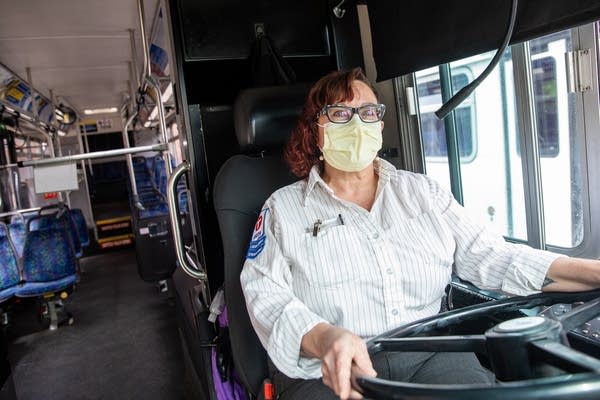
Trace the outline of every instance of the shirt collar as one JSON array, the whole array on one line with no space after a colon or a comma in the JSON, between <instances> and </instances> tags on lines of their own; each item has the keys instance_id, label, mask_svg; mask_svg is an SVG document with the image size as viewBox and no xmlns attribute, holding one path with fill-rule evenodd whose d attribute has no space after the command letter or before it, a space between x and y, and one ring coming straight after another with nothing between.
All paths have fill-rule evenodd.
<instances>
[{"instance_id":1,"label":"shirt collar","mask_svg":"<svg viewBox=\"0 0 600 400\"><path fill-rule=\"evenodd\" d=\"M323 180L320 175L320 166L316 163L311 169L308 177L307 183L304 194L304 205L305 205L316 184L318 183L329 193L333 196L333 191Z\"/></svg>"},{"instance_id":2,"label":"shirt collar","mask_svg":"<svg viewBox=\"0 0 600 400\"><path fill-rule=\"evenodd\" d=\"M378 189L379 191L383 189L395 174L396 170L395 166L387 161L377 157L374 161L374 168L379 178L378 185ZM329 194L333 195L333 191L323 180L320 175L320 165L314 165L311 169L307 179L307 183L304 194L304 205L306 205L308 199L317 183L321 185Z\"/></svg>"}]
</instances>

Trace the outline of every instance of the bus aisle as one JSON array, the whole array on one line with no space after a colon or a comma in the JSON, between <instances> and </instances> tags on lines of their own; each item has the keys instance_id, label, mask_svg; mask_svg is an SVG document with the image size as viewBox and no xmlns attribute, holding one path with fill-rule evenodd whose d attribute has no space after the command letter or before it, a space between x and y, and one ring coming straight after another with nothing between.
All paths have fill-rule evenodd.
<instances>
[{"instance_id":1,"label":"bus aisle","mask_svg":"<svg viewBox=\"0 0 600 400\"><path fill-rule=\"evenodd\" d=\"M53 399L71 398L84 399L184 399L184 369L174 307L164 294L158 294L156 286L139 279L134 248L109 252L81 259L81 280L73 294L64 303L75 319L73 325L60 327L55 331L46 330L37 320L37 303L25 301L17 305L9 331L10 339L9 354L17 395L20 400L48 398Z\"/></svg>"}]
</instances>

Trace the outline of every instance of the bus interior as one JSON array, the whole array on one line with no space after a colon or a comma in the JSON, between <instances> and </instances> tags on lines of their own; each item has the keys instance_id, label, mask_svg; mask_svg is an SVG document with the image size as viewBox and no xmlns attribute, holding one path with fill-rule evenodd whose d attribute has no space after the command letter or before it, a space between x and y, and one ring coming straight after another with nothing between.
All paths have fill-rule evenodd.
<instances>
[{"instance_id":1,"label":"bus interior","mask_svg":"<svg viewBox=\"0 0 600 400\"><path fill-rule=\"evenodd\" d=\"M380 101L386 105L381 157L400 169L426 174L444 185L471 214L509 241L574 257L600 258L600 156L600 4L587 0L396 1L370 0L243 1L233 0L5 0L0 3L0 340L0 399L271 399L266 355L249 321L239 279L253 228L265 199L274 191L297 180L282 161L282 150L304 103L309 86L329 72L360 67L375 87ZM486 388L473 385L416 385L357 376L354 382L367 399L600 399L600 292L544 293L522 297L481 289L454 276L442 299L441 313L368 340L369 351L474 351L501 384ZM521 318L543 322L543 333L517 330ZM487 334L500 325L515 334L494 342Z\"/></svg>"}]
</instances>

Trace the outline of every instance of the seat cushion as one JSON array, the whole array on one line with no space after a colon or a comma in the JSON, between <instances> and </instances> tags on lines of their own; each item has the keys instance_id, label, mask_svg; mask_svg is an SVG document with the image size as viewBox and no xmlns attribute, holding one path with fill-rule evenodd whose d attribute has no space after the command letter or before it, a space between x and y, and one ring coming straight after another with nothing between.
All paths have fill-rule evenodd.
<instances>
[{"instance_id":1,"label":"seat cushion","mask_svg":"<svg viewBox=\"0 0 600 400\"><path fill-rule=\"evenodd\" d=\"M57 280L46 282L29 282L21 284L15 289L15 295L19 297L25 297L40 296L47 293L50 293L66 289L75 283L78 275L74 274Z\"/></svg>"}]
</instances>

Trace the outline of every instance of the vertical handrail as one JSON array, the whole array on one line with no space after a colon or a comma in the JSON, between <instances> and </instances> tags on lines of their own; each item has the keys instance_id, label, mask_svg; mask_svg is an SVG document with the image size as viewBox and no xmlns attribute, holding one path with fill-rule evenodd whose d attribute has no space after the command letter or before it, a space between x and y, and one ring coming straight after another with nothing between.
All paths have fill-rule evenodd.
<instances>
[{"instance_id":1,"label":"vertical handrail","mask_svg":"<svg viewBox=\"0 0 600 400\"><path fill-rule=\"evenodd\" d=\"M90 196L89 184L87 176L85 160L80 160L83 178L86 190L85 191L85 196L91 221L93 224L93 231L95 239L98 240L98 230L95 223L95 218ZM85 153L85 150L83 142L83 134L81 129L77 129L77 136L79 148L81 154ZM79 123L79 128L81 128L81 123Z\"/></svg>"},{"instance_id":2,"label":"vertical handrail","mask_svg":"<svg viewBox=\"0 0 600 400\"><path fill-rule=\"evenodd\" d=\"M136 87L140 87L140 77L139 73L137 69L137 51L135 41L134 29L129 29L131 52L132 61L130 65L131 70L130 71L130 77L132 74L135 79L135 83Z\"/></svg>"},{"instance_id":3,"label":"vertical handrail","mask_svg":"<svg viewBox=\"0 0 600 400\"><path fill-rule=\"evenodd\" d=\"M146 80L154 89L156 93L156 105L158 112L159 125L162 137L164 144L168 146L168 141L166 121L162 96L159 83L150 75L146 76ZM172 169L170 159L170 153L167 146L167 151L163 153L163 159L165 160L165 164L167 175L167 177L171 175Z\"/></svg>"},{"instance_id":4,"label":"vertical handrail","mask_svg":"<svg viewBox=\"0 0 600 400\"><path fill-rule=\"evenodd\" d=\"M85 147L84 151L81 153L90 152L90 148L88 139L87 134L87 130L85 126L85 125L80 123L80 126L83 131L82 135L83 139L83 144L84 142ZM88 166L90 174L90 176L94 176L92 161L90 158L88 161Z\"/></svg>"},{"instance_id":5,"label":"vertical handrail","mask_svg":"<svg viewBox=\"0 0 600 400\"><path fill-rule=\"evenodd\" d=\"M175 248L177 259L182 269L190 276L203 282L207 282L207 275L202 269L194 264L192 259L186 256L182 232L180 225L180 216L177 192L177 184L179 180L185 173L191 169L190 163L186 161L177 166L169 178L167 186L167 198L169 210L169 216L174 239Z\"/></svg>"},{"instance_id":6,"label":"vertical handrail","mask_svg":"<svg viewBox=\"0 0 600 400\"><path fill-rule=\"evenodd\" d=\"M143 0L137 0L138 8L138 16L140 28L140 32L142 43L143 58L144 66L142 72L143 77L140 81L143 86L145 77L152 75L151 74L149 58L148 51L148 45L146 35L144 17L144 13Z\"/></svg>"},{"instance_id":7,"label":"vertical handrail","mask_svg":"<svg viewBox=\"0 0 600 400\"><path fill-rule=\"evenodd\" d=\"M130 180L131 188L132 192L133 202L136 208L140 210L145 210L140 200L137 188L137 184L135 178L135 172L133 166L133 158L131 153L127 153L126 157ZM122 130L123 142L125 148L130 148L130 145L128 131L129 127L137 116L139 112L135 111L128 119L124 125Z\"/></svg>"},{"instance_id":8,"label":"vertical handrail","mask_svg":"<svg viewBox=\"0 0 600 400\"><path fill-rule=\"evenodd\" d=\"M55 159L57 158L56 153L54 141L53 137L50 134L49 136L49 142L48 140L49 146L48 144L49 148L51 157L51 159ZM61 203L63 200L62 192L58 192L58 199Z\"/></svg>"},{"instance_id":9,"label":"vertical handrail","mask_svg":"<svg viewBox=\"0 0 600 400\"><path fill-rule=\"evenodd\" d=\"M156 93L155 103L158 111L159 125L164 144L168 145L167 129L163 102L162 99L162 94L159 83L152 77L149 56L149 51L145 28L144 15L143 0L138 0L138 14L140 26L140 31L142 42L143 57L144 63L142 85L141 89L143 93L146 88L146 83L150 84L154 89ZM169 151L168 150L162 155L165 162L167 177L171 176L172 170Z\"/></svg>"},{"instance_id":10,"label":"vertical handrail","mask_svg":"<svg viewBox=\"0 0 600 400\"><path fill-rule=\"evenodd\" d=\"M18 210L22 207L21 203L20 194L20 179L18 171L18 169L11 171L13 176L13 184L15 188L15 199Z\"/></svg>"}]
</instances>

